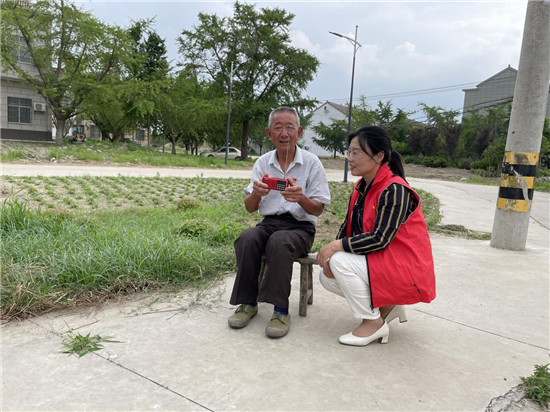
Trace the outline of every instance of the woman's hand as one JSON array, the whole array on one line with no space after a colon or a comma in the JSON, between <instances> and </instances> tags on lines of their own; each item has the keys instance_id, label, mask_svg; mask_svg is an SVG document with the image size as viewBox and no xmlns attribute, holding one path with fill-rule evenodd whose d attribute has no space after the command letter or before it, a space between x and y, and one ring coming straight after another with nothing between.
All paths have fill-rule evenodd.
<instances>
[{"instance_id":1,"label":"woman's hand","mask_svg":"<svg viewBox=\"0 0 550 412\"><path fill-rule=\"evenodd\" d=\"M343 251L341 240L335 240L322 247L317 254L317 263L323 270L324 275L329 278L335 278L331 271L330 266L330 259L332 255L339 251Z\"/></svg>"}]
</instances>

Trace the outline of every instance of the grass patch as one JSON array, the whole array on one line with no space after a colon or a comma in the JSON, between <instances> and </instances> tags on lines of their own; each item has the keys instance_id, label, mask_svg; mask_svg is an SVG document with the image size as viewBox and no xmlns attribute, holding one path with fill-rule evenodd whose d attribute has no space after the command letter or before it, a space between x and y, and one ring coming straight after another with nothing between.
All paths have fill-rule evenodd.
<instances>
[{"instance_id":1,"label":"grass patch","mask_svg":"<svg viewBox=\"0 0 550 412\"><path fill-rule=\"evenodd\" d=\"M217 225L215 230L191 234L175 234L182 223L190 218L180 211L147 208L100 212L88 217L68 212L45 212L27 209L19 202L5 202L2 208L2 285L1 296L3 317L23 317L51 309L88 301L118 293L129 293L176 285L180 286L194 283L204 278L212 278L234 269L232 241L245 226L244 219L220 206L204 206L205 211Z\"/></svg>"},{"instance_id":2,"label":"grass patch","mask_svg":"<svg viewBox=\"0 0 550 412\"><path fill-rule=\"evenodd\" d=\"M25 152L21 149L13 149L15 150L11 150L5 154L1 154L0 157L0 161L4 162L15 161L20 160L26 158L26 156Z\"/></svg>"},{"instance_id":3,"label":"grass patch","mask_svg":"<svg viewBox=\"0 0 550 412\"><path fill-rule=\"evenodd\" d=\"M77 160L91 162L102 162L122 164L170 167L226 168L233 169L251 168L255 160L250 159L243 161L228 160L227 166L224 159L212 158L180 153L174 155L169 152L163 152L154 148L142 147L133 143L126 143L103 141L88 139L85 143L77 144L65 143L59 146L48 144L25 144L17 142L4 143L5 148L1 157L1 161L14 161L26 158L33 158L38 160L47 161L53 158L66 161Z\"/></svg>"},{"instance_id":4,"label":"grass patch","mask_svg":"<svg viewBox=\"0 0 550 412\"><path fill-rule=\"evenodd\" d=\"M550 377L549 364L544 365L536 365L534 373L530 376L526 378L525 377L521 377L523 389L525 390L527 397L539 403L540 406L547 408L550 403Z\"/></svg>"},{"instance_id":5,"label":"grass patch","mask_svg":"<svg viewBox=\"0 0 550 412\"><path fill-rule=\"evenodd\" d=\"M77 334L72 330L67 331L67 336L62 342L66 349L61 353L75 354L81 357L89 353L103 349L103 342L119 342L114 340L109 337L102 337L98 335L90 336L90 332L86 335Z\"/></svg>"}]
</instances>

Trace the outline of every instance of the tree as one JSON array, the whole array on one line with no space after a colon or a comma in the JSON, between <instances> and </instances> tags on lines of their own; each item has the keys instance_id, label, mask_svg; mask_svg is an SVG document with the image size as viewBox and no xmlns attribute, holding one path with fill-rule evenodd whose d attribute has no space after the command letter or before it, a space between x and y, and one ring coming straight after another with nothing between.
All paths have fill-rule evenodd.
<instances>
[{"instance_id":1,"label":"tree","mask_svg":"<svg viewBox=\"0 0 550 412\"><path fill-rule=\"evenodd\" d=\"M135 21L127 31L130 37L133 41L133 49L134 59L129 68L131 77L140 80L148 81L155 80L161 80L166 78L170 69L170 66L167 59L167 49L164 41L151 27L154 23L154 19L148 19Z\"/></svg>"},{"instance_id":2,"label":"tree","mask_svg":"<svg viewBox=\"0 0 550 412\"><path fill-rule=\"evenodd\" d=\"M422 151L425 156L432 156L438 154L445 154L451 162L454 159L458 145L460 133L460 127L457 118L460 112L459 110L446 110L440 107L434 106L429 106L420 102L421 109L426 116L426 127L424 131L422 146Z\"/></svg>"},{"instance_id":3,"label":"tree","mask_svg":"<svg viewBox=\"0 0 550 412\"><path fill-rule=\"evenodd\" d=\"M133 59L130 66L130 78L134 79L142 83L146 83L142 89L146 93L135 95L134 106L137 116L136 121L148 130L148 143L151 143L150 135L151 125L159 122L159 118L155 118L155 103L162 96L154 92L158 91L162 93L162 91L167 85L167 79L170 67L167 57L167 49L164 41L151 27L154 23L154 19L136 21L128 30L129 37L134 40L133 51Z\"/></svg>"},{"instance_id":4,"label":"tree","mask_svg":"<svg viewBox=\"0 0 550 412\"><path fill-rule=\"evenodd\" d=\"M1 36L2 44L1 56L3 66L16 72L20 78L44 98L51 109L55 120L57 144L62 144L67 121L78 113L87 95L105 81L108 74L129 56L128 38L125 32L117 27L104 24L90 14L63 0L42 0L22 7L15 2L2 2ZM36 74L19 66L13 53L21 37L36 68Z\"/></svg>"},{"instance_id":5,"label":"tree","mask_svg":"<svg viewBox=\"0 0 550 412\"><path fill-rule=\"evenodd\" d=\"M360 103L352 108L352 130L367 125L373 125L383 127L391 138L394 149L401 153L410 151L406 144L407 138L414 127L414 122L407 117L415 112L407 112L399 108L395 112L391 101L384 102L379 101L376 107L372 108L368 105L364 96L360 96Z\"/></svg>"},{"instance_id":6,"label":"tree","mask_svg":"<svg viewBox=\"0 0 550 412\"><path fill-rule=\"evenodd\" d=\"M500 139L506 139L510 117L511 109L511 104L499 105L474 112L463 118L463 125L461 139L463 143L466 154L475 159L480 159L485 149L494 141Z\"/></svg>"},{"instance_id":7,"label":"tree","mask_svg":"<svg viewBox=\"0 0 550 412\"><path fill-rule=\"evenodd\" d=\"M232 117L238 120L242 126L241 153L244 160L248 155L248 140L250 124L254 119L265 119L272 108L284 103L299 108L313 107L314 101L300 98L301 92L313 78L320 62L306 51L291 46L289 27L295 16L280 8L271 9L263 8L258 11L251 5L235 2L234 13L232 17L220 17L203 13L198 14L199 24L192 30L184 30L178 39L180 52L184 58L186 67L196 72L200 77L209 79L217 85L219 94L227 94L230 81L231 63L234 67L233 84L233 99L240 102L239 111L232 112Z\"/></svg>"},{"instance_id":8,"label":"tree","mask_svg":"<svg viewBox=\"0 0 550 412\"><path fill-rule=\"evenodd\" d=\"M456 157L456 153L459 146L460 137L461 133L461 128L462 128L460 124L449 124L443 133L444 137L444 147L448 157L449 162L452 164Z\"/></svg>"},{"instance_id":9,"label":"tree","mask_svg":"<svg viewBox=\"0 0 550 412\"><path fill-rule=\"evenodd\" d=\"M169 67L166 57L166 50L163 40L155 33L151 29L152 20L141 20L133 24L127 31L131 42L131 56L125 61L125 65L120 65L109 73L104 82L88 94L82 106L82 111L92 120L102 133L102 139L119 140L123 138L125 133L145 126L149 131L149 124L157 122L154 117L156 102L164 93L168 86L167 75Z\"/></svg>"},{"instance_id":10,"label":"tree","mask_svg":"<svg viewBox=\"0 0 550 412\"><path fill-rule=\"evenodd\" d=\"M312 127L313 131L320 137L313 137L313 140L316 144L325 149L333 152L333 157L336 158L337 153L344 153L347 146L347 120L334 120L330 125L326 125L322 122L318 125Z\"/></svg>"},{"instance_id":11,"label":"tree","mask_svg":"<svg viewBox=\"0 0 550 412\"><path fill-rule=\"evenodd\" d=\"M222 124L226 113L226 102L221 99L210 98L206 92L206 87L197 80L192 73L183 70L175 77L170 79L171 84L157 103L157 114L160 121L161 132L172 144L172 154L176 154L176 144L181 138L193 153L211 134L212 126Z\"/></svg>"}]
</instances>

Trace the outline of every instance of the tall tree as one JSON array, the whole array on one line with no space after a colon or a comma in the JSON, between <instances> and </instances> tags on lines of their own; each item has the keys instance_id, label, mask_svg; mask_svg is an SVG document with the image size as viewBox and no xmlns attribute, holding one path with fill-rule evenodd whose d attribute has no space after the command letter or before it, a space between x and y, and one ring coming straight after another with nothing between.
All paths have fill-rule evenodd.
<instances>
[{"instance_id":1,"label":"tall tree","mask_svg":"<svg viewBox=\"0 0 550 412\"><path fill-rule=\"evenodd\" d=\"M383 127L389 135L396 150L403 152L407 147L406 143L408 135L414 127L414 122L407 117L415 112L407 112L400 108L393 110L393 103L390 101L383 102L378 100L376 107L372 108L368 105L364 96L360 96L360 100L357 105L353 107L352 114L352 130L367 125L373 125Z\"/></svg>"},{"instance_id":2,"label":"tall tree","mask_svg":"<svg viewBox=\"0 0 550 412\"><path fill-rule=\"evenodd\" d=\"M501 105L488 108L475 112L470 113L462 119L463 125L461 138L466 154L475 159L481 158L484 150L495 140L501 139L506 139L510 117L511 109L511 103Z\"/></svg>"},{"instance_id":3,"label":"tall tree","mask_svg":"<svg viewBox=\"0 0 550 412\"><path fill-rule=\"evenodd\" d=\"M101 130L103 139L118 140L124 137L125 133L145 126L149 131L149 124L157 122L154 116L156 103L168 88L167 74L169 69L164 42L151 28L152 20L141 20L134 23L127 31L131 42L130 57L126 59L124 65L120 65L109 73L104 82L86 96L82 109L85 113Z\"/></svg>"},{"instance_id":4,"label":"tall tree","mask_svg":"<svg viewBox=\"0 0 550 412\"><path fill-rule=\"evenodd\" d=\"M203 13L198 14L199 24L191 30L184 30L178 40L185 65L219 85L221 91L227 93L230 82L231 63L234 67L233 86L233 97L241 103L239 112L234 113L234 118L238 118L242 126L241 150L243 159L248 157L248 139L250 124L253 119L265 118L272 108L281 104L290 104L296 107L308 108L313 106L313 101L301 98L301 93L312 79L320 62L306 51L291 46L289 31L294 15L280 8L262 8L258 11L251 5L235 2L233 17L220 17Z\"/></svg>"},{"instance_id":5,"label":"tall tree","mask_svg":"<svg viewBox=\"0 0 550 412\"><path fill-rule=\"evenodd\" d=\"M157 103L157 107L161 132L172 144L172 154L176 154L176 144L181 138L193 153L212 133L213 128L216 129L216 125L223 124L226 113L226 102L222 99L210 98L205 94L206 86L197 81L192 73L182 71L175 77L171 79L171 83L166 92Z\"/></svg>"},{"instance_id":6,"label":"tall tree","mask_svg":"<svg viewBox=\"0 0 550 412\"><path fill-rule=\"evenodd\" d=\"M326 125L322 122L319 124L312 127L313 131L320 137L313 137L313 140L316 144L325 149L333 152L333 157L336 158L337 153L344 153L347 145L346 139L347 139L347 120L334 120L330 125Z\"/></svg>"},{"instance_id":7,"label":"tall tree","mask_svg":"<svg viewBox=\"0 0 550 412\"><path fill-rule=\"evenodd\" d=\"M129 78L138 81L142 86L141 93L134 95L133 103L132 107L134 111L136 123L147 129L149 138L150 136L151 125L159 123L158 113L155 109L155 103L162 97L157 92L161 93L168 85L168 74L170 70L170 65L167 58L167 50L165 42L153 29L154 19L147 19L135 21L128 31L130 37L133 41L133 57L129 69ZM151 143L150 137L147 142Z\"/></svg>"},{"instance_id":8,"label":"tall tree","mask_svg":"<svg viewBox=\"0 0 550 412\"><path fill-rule=\"evenodd\" d=\"M459 110L446 110L443 108L435 106L429 106L424 103L420 103L421 109L424 113L426 117L422 149L424 155L430 156L438 154L445 154L451 162L454 159L459 142L460 128L457 118L460 112Z\"/></svg>"},{"instance_id":9,"label":"tall tree","mask_svg":"<svg viewBox=\"0 0 550 412\"><path fill-rule=\"evenodd\" d=\"M44 98L51 109L55 120L56 132L56 144L62 144L67 121L78 113L86 96L106 79L107 75L129 55L128 38L125 32L117 27L104 24L90 14L79 9L73 4L62 0L41 0L22 7L15 2L2 2L1 36L2 44L2 66L16 72L18 76ZM18 45L22 38L37 72L26 70L18 64L13 52Z\"/></svg>"}]
</instances>

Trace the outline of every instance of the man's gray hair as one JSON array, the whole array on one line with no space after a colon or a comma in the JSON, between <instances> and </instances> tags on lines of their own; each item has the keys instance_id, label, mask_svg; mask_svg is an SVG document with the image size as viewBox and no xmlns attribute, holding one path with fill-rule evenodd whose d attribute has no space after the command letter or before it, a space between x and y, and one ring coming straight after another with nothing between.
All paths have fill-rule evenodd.
<instances>
[{"instance_id":1,"label":"man's gray hair","mask_svg":"<svg viewBox=\"0 0 550 412\"><path fill-rule=\"evenodd\" d=\"M282 106L273 110L270 114L268 120L268 128L271 128L272 118L274 114L281 113L292 113L295 115L297 122L297 126L300 127L300 120L299 116L297 112L294 108L283 106Z\"/></svg>"}]
</instances>

